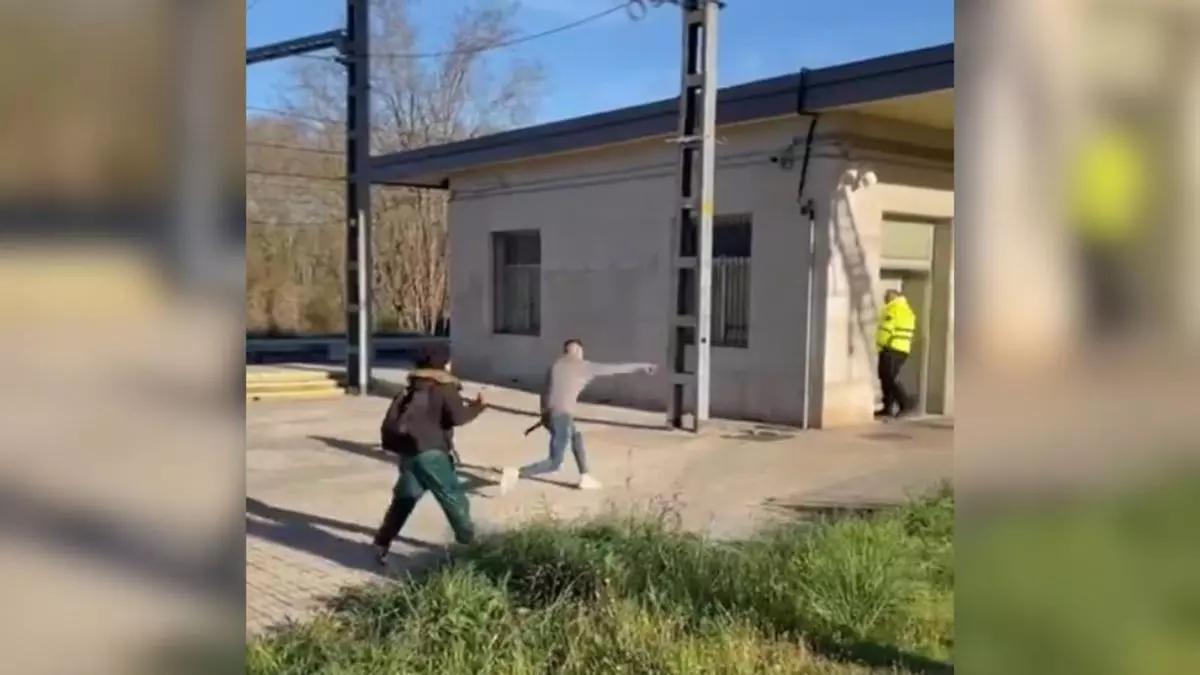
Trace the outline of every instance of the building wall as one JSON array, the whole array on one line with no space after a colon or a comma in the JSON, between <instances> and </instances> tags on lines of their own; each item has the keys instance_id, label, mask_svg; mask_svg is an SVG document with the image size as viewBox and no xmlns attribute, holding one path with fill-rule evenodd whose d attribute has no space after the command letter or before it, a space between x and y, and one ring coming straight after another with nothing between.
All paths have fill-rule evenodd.
<instances>
[{"instance_id":1,"label":"building wall","mask_svg":"<svg viewBox=\"0 0 1200 675\"><path fill-rule=\"evenodd\" d=\"M592 360L666 362L669 297L669 227L675 208L675 147L661 139L486 168L454 177L450 216L452 338L456 371L469 378L536 387L566 338L581 337ZM807 118L797 117L719 129L716 214L749 214L753 217L749 347L712 349L712 415L796 424L803 418L805 307L808 272L808 220L800 214L797 195ZM850 321L854 299L840 253L830 251L813 290L813 421L835 424L870 419L874 349L849 329L873 331L873 315ZM836 140L834 134L888 134L850 115L822 121L805 194L815 195L818 206L814 234L818 244L847 240L828 233L856 233L867 252L866 284L878 279L879 206L872 202L855 207L855 223L839 204L838 182L849 164L848 147L857 141ZM537 337L492 333L492 231L539 229L542 248L541 332ZM597 381L589 391L594 399L662 410L668 389L664 368L656 376L636 375ZM925 194L907 184L939 184L937 192L949 189L947 182L903 168L881 168L891 182L871 190L888 203L921 202ZM796 161L771 161L790 154ZM825 310L831 320L820 323Z\"/></svg>"},{"instance_id":2,"label":"building wall","mask_svg":"<svg viewBox=\"0 0 1200 675\"><path fill-rule=\"evenodd\" d=\"M877 385L874 333L879 313L879 287L884 219L898 215L950 223L953 217L953 164L935 154L917 150L952 152L952 133L894 122L886 122L855 115L843 115L829 121L829 131L846 139L839 163L830 164L814 194L818 199L818 212L828 238L829 257L821 275L826 285L818 295L824 299L823 384L819 418L822 426L837 426L870 422ZM871 170L878 180L872 185L852 180L851 169L860 176ZM896 146L895 138L915 147L909 151Z\"/></svg>"},{"instance_id":3,"label":"building wall","mask_svg":"<svg viewBox=\"0 0 1200 675\"><path fill-rule=\"evenodd\" d=\"M578 335L587 343L589 357L599 360L665 362L669 286L668 247L670 222L675 210L675 153L673 145L658 139L613 148L494 168L456 178L450 210L451 230L453 344L457 368L466 376L534 386L565 338ZM806 246L795 199L797 173L781 170L769 158L806 130L804 119L721 129L723 143L718 146L717 214L749 213L753 217L749 348L713 348L713 415L797 421L802 397L800 378L802 348L795 336L803 335L803 289ZM542 232L542 328L540 337L496 335L491 332L490 232L499 230L537 228ZM667 391L666 372L656 376L631 376L596 382L591 391L596 397L651 408L662 408Z\"/></svg>"}]
</instances>

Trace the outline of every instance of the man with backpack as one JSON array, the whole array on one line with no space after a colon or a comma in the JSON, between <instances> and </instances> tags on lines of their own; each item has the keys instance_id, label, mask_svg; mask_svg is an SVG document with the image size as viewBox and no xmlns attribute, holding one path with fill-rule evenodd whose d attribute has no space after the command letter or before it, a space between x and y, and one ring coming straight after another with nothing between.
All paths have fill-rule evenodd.
<instances>
[{"instance_id":1,"label":"man with backpack","mask_svg":"<svg viewBox=\"0 0 1200 675\"><path fill-rule=\"evenodd\" d=\"M454 451L453 428L473 421L486 407L481 393L470 403L461 399L461 382L450 373L449 348L440 345L426 350L418 362L418 369L409 374L407 390L394 399L381 425L383 449L399 454L400 475L395 485L392 500L374 540L377 562L384 564L391 544L411 514L421 496L427 491L433 494L446 516L459 543L465 544L474 541L474 532L467 496L458 479L452 457Z\"/></svg>"}]
</instances>

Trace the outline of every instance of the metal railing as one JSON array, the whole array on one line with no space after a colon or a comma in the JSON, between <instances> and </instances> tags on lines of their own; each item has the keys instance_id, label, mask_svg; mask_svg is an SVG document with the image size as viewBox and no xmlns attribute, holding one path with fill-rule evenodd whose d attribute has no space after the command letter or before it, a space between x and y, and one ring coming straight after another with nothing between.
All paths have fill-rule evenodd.
<instances>
[{"instance_id":1,"label":"metal railing","mask_svg":"<svg viewBox=\"0 0 1200 675\"><path fill-rule=\"evenodd\" d=\"M325 337L246 338L246 363L276 363L284 361L302 361L332 363L345 361L346 338L336 337ZM449 344L449 338L444 336L416 336L375 336L371 341L375 359L385 361L402 361L413 358L423 348L432 344Z\"/></svg>"}]
</instances>

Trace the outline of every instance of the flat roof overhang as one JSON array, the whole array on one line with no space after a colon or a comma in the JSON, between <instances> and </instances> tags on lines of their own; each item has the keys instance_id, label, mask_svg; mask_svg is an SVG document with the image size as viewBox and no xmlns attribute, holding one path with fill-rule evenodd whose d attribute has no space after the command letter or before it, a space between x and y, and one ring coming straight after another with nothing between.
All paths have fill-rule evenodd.
<instances>
[{"instance_id":1,"label":"flat roof overhang","mask_svg":"<svg viewBox=\"0 0 1200 675\"><path fill-rule=\"evenodd\" d=\"M721 89L718 94L718 126L837 109L887 112L896 109L928 113L929 102L918 103L924 93L945 92L945 97L933 102L931 110L943 110L948 97L951 121L953 115L954 49L953 43L757 81ZM487 165L580 150L676 133L678 100L672 99L505 132L459 142L372 157L369 167L373 184L447 188L451 174ZM933 112L942 126L946 114Z\"/></svg>"}]
</instances>

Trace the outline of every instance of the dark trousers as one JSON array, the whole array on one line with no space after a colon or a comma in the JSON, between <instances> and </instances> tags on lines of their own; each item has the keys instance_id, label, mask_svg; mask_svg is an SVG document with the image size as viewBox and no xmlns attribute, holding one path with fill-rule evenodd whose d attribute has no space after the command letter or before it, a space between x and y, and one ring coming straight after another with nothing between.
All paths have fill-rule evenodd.
<instances>
[{"instance_id":1,"label":"dark trousers","mask_svg":"<svg viewBox=\"0 0 1200 675\"><path fill-rule=\"evenodd\" d=\"M1090 337L1106 338L1116 331L1126 328L1134 319L1132 302L1130 296L1131 283L1128 270L1131 264L1127 256L1122 256L1123 251L1110 246L1086 243L1081 245L1080 251L1085 287L1086 312Z\"/></svg>"},{"instance_id":2,"label":"dark trousers","mask_svg":"<svg viewBox=\"0 0 1200 675\"><path fill-rule=\"evenodd\" d=\"M883 400L883 413L892 414L894 407L898 406L900 412L907 411L913 403L899 381L899 375L908 355L891 349L886 348L879 351L878 366L878 374L881 385Z\"/></svg>"},{"instance_id":3,"label":"dark trousers","mask_svg":"<svg viewBox=\"0 0 1200 675\"><path fill-rule=\"evenodd\" d=\"M457 541L464 544L472 542L474 538L474 528L470 516L468 499L455 471L449 455L442 450L429 450L412 457L402 457L400 464L400 475L394 487L392 500L374 540L377 546L389 547L404 525L421 497L427 491L432 493L449 521Z\"/></svg>"}]
</instances>

